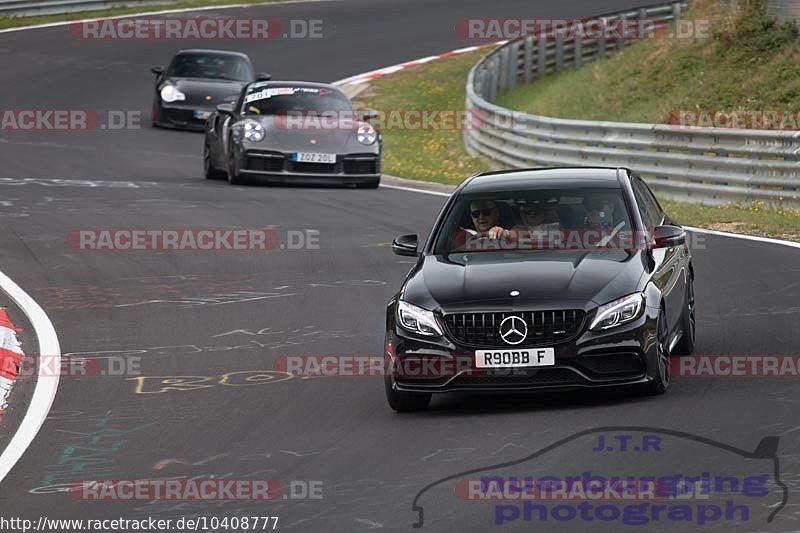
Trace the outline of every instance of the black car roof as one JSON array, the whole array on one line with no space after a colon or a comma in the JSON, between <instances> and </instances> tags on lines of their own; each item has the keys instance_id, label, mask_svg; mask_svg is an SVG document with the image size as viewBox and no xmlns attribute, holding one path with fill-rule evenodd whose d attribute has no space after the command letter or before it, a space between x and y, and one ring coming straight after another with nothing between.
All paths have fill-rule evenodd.
<instances>
[{"instance_id":1,"label":"black car roof","mask_svg":"<svg viewBox=\"0 0 800 533\"><path fill-rule=\"evenodd\" d=\"M481 193L530 189L559 188L569 187L582 188L588 187L597 188L621 188L617 176L619 169L615 167L564 167L562 168L536 168L487 172L476 175L466 182L460 192L465 193Z\"/></svg>"}]
</instances>

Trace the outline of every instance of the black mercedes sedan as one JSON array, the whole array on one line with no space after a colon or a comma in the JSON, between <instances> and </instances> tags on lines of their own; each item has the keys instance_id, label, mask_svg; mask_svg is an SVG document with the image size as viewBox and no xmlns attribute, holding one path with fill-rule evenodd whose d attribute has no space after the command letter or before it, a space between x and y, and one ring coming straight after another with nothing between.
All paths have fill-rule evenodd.
<instances>
[{"instance_id":1,"label":"black mercedes sedan","mask_svg":"<svg viewBox=\"0 0 800 533\"><path fill-rule=\"evenodd\" d=\"M620 168L551 168L482 173L466 180L449 198L421 250L416 235L398 236L391 245L396 254L418 258L398 292L387 304L385 354L388 364L385 386L388 404L398 412L426 409L434 393L457 391L513 391L628 386L644 394L663 394L670 385L670 353L691 354L695 340L695 312L692 259L684 230L666 215L646 183L631 170Z\"/></svg>"},{"instance_id":2,"label":"black mercedes sedan","mask_svg":"<svg viewBox=\"0 0 800 533\"><path fill-rule=\"evenodd\" d=\"M369 122L377 113L369 109L357 114L346 94L333 85L309 82L258 81L245 86L235 104L220 104L206 123L203 160L205 177L209 179L227 178L231 184L241 184L256 180L267 182L335 184L354 185L359 188L378 188L381 175L381 135Z\"/></svg>"},{"instance_id":3,"label":"black mercedes sedan","mask_svg":"<svg viewBox=\"0 0 800 533\"><path fill-rule=\"evenodd\" d=\"M156 75L152 109L152 122L154 126L202 131L207 119L220 103L235 101L244 86L257 79L269 79L267 74L256 75L250 60L244 53L218 50L183 50L176 53L167 67L157 66L150 70Z\"/></svg>"}]
</instances>

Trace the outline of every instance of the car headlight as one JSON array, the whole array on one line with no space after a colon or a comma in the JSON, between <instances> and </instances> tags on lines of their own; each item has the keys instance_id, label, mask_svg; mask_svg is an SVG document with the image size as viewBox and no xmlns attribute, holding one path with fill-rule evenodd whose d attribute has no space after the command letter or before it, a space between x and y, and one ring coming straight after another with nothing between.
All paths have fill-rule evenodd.
<instances>
[{"instance_id":1,"label":"car headlight","mask_svg":"<svg viewBox=\"0 0 800 533\"><path fill-rule=\"evenodd\" d=\"M613 301L599 307L596 315L590 326L589 330L605 330L634 320L640 316L645 306L644 294L636 293Z\"/></svg>"},{"instance_id":2,"label":"car headlight","mask_svg":"<svg viewBox=\"0 0 800 533\"><path fill-rule=\"evenodd\" d=\"M401 300L398 302L397 313L398 319L402 327L413 332L429 336L444 335L432 312Z\"/></svg>"},{"instance_id":3,"label":"car headlight","mask_svg":"<svg viewBox=\"0 0 800 533\"><path fill-rule=\"evenodd\" d=\"M169 103L181 100L185 100L185 94L180 91L173 85L169 84L166 84L161 88L160 93L161 99L165 102Z\"/></svg>"},{"instance_id":4,"label":"car headlight","mask_svg":"<svg viewBox=\"0 0 800 533\"><path fill-rule=\"evenodd\" d=\"M357 139L361 144L370 145L374 144L377 139L377 132L373 126L369 124L361 124L357 131Z\"/></svg>"},{"instance_id":5,"label":"car headlight","mask_svg":"<svg viewBox=\"0 0 800 533\"><path fill-rule=\"evenodd\" d=\"M250 121L244 124L244 137L247 141L254 142L259 142L263 140L265 136L265 130L263 126L259 123Z\"/></svg>"}]
</instances>

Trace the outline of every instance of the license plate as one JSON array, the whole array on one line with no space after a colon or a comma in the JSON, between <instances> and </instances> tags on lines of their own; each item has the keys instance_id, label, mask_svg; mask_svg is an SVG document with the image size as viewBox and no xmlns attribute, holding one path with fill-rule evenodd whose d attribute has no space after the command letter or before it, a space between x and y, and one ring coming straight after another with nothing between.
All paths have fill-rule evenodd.
<instances>
[{"instance_id":1,"label":"license plate","mask_svg":"<svg viewBox=\"0 0 800 533\"><path fill-rule=\"evenodd\" d=\"M210 116L211 112L209 111L205 111L195 110L193 114L195 119L206 119Z\"/></svg>"},{"instance_id":2,"label":"license plate","mask_svg":"<svg viewBox=\"0 0 800 533\"><path fill-rule=\"evenodd\" d=\"M504 349L492 350L476 350L475 357L475 368L505 368L555 366L554 348L536 348L532 349L506 350Z\"/></svg>"},{"instance_id":3,"label":"license plate","mask_svg":"<svg viewBox=\"0 0 800 533\"><path fill-rule=\"evenodd\" d=\"M297 162L322 163L332 164L336 163L336 154L303 152L300 152L292 154L292 159Z\"/></svg>"}]
</instances>

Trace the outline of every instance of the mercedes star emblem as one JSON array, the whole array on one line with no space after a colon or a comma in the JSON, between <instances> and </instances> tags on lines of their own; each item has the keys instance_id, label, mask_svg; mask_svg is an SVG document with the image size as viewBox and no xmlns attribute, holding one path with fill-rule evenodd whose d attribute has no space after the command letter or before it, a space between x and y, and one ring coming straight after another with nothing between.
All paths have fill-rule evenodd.
<instances>
[{"instance_id":1,"label":"mercedes star emblem","mask_svg":"<svg viewBox=\"0 0 800 533\"><path fill-rule=\"evenodd\" d=\"M515 316L509 316L502 321L500 325L499 332L502 339L509 345L517 345L521 343L526 339L528 327L525 321L521 317Z\"/></svg>"}]
</instances>

